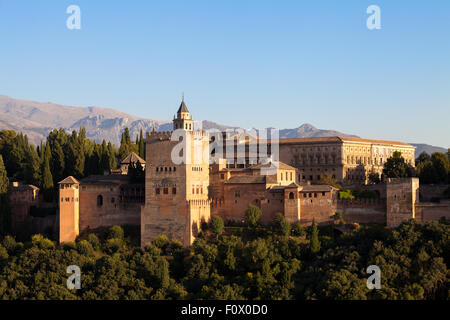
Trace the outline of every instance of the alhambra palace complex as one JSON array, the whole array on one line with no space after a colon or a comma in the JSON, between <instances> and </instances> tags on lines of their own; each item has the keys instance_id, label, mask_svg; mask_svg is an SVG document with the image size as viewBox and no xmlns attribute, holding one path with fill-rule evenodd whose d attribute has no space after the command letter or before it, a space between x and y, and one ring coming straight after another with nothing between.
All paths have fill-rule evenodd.
<instances>
[{"instance_id":1,"label":"alhambra palace complex","mask_svg":"<svg viewBox=\"0 0 450 320\"><path fill-rule=\"evenodd\" d=\"M262 210L261 223L270 223L278 212L283 213L286 219L292 223L310 224L314 218L320 224L333 223L333 215L339 211L346 222L368 223L372 222L394 227L411 218L422 221L437 220L443 216L450 219L450 203L443 201L439 203L428 202L425 188L419 186L418 178L387 179L381 184L367 185L369 172L382 173L384 163L395 151L399 151L408 163L414 167L414 146L401 142L342 137L279 139L279 161L262 161L248 152L251 142L238 136L229 138L224 134L224 139L233 139L236 145L245 145L245 159L240 161L236 156L236 146L231 154L224 149L224 157L211 164L208 156L194 162L194 155L200 153L210 155L211 137L203 130L194 130L194 122L183 100L173 121L174 129L183 129L184 136L191 151L183 155L186 161L176 165L172 160L172 154L180 142L171 140L171 132L148 132L146 138L146 162L133 153L122 161L120 170L101 176L91 176L79 181L72 177L68 177L59 183L59 207L54 223L60 242L74 241L83 230L116 225L140 225L142 246L162 234L180 241L186 246L191 245L199 231L202 220L208 222L211 216L219 216L226 220L242 221L249 204L257 206ZM322 175L331 175L346 187L374 190L378 195L378 199L338 200L338 190L332 186L316 184ZM37 199L38 189L32 186L14 185L12 195L16 221L24 217ZM127 172L129 164L138 162L145 167L145 184L131 184ZM268 153L272 147L269 142Z\"/></svg>"}]
</instances>

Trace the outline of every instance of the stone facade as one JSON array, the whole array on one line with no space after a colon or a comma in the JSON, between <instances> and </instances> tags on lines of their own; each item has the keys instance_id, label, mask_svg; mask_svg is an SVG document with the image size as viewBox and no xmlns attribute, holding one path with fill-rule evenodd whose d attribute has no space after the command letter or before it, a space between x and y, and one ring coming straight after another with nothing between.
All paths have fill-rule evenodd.
<instances>
[{"instance_id":1,"label":"stone facade","mask_svg":"<svg viewBox=\"0 0 450 320\"><path fill-rule=\"evenodd\" d=\"M418 200L419 178L410 178L408 179L388 179L386 187L386 193L387 219L386 223L388 227L396 227L404 221L415 218L415 205Z\"/></svg>"},{"instance_id":2,"label":"stone facade","mask_svg":"<svg viewBox=\"0 0 450 320\"><path fill-rule=\"evenodd\" d=\"M408 164L414 167L414 155L415 147L405 143L393 141L376 140L346 137L328 137L324 138L311 138L281 139L279 142L280 161L284 162L298 169L298 178L299 182L306 182L317 183L322 175L331 175L345 185L357 185L366 184L368 181L369 174L373 172L381 175L384 164L389 157L391 157L394 151L400 151Z\"/></svg>"},{"instance_id":3,"label":"stone facade","mask_svg":"<svg viewBox=\"0 0 450 320\"><path fill-rule=\"evenodd\" d=\"M26 223L30 215L31 211L33 207L38 207L41 202L39 195L39 190L36 186L30 185L21 184L20 182L12 182L10 186L10 192L11 212L13 213L11 221L13 231L19 229L22 224Z\"/></svg>"},{"instance_id":4,"label":"stone facade","mask_svg":"<svg viewBox=\"0 0 450 320\"><path fill-rule=\"evenodd\" d=\"M79 193L80 182L71 176L58 183L59 185L59 243L63 242L74 241L79 234L79 200L80 198Z\"/></svg>"},{"instance_id":5,"label":"stone facade","mask_svg":"<svg viewBox=\"0 0 450 320\"><path fill-rule=\"evenodd\" d=\"M84 230L117 225L140 225L140 211L144 201L144 186L141 184L131 184L128 176L122 175L105 175L103 176L91 176L79 181L72 177L68 177L59 183L59 242L75 241L76 237Z\"/></svg>"},{"instance_id":6,"label":"stone facade","mask_svg":"<svg viewBox=\"0 0 450 320\"><path fill-rule=\"evenodd\" d=\"M182 142L172 140L172 132L151 132L147 134L146 145L146 158L147 162L145 180L146 189L145 204L141 213L141 242L143 246L158 236L164 234L179 241L185 246L189 246L194 240L200 229L200 225L202 221L208 222L210 218L210 212L211 204L208 196L209 180L209 137L204 131L194 130L193 121L183 100L173 122ZM181 163L173 162L175 152Z\"/></svg>"}]
</instances>

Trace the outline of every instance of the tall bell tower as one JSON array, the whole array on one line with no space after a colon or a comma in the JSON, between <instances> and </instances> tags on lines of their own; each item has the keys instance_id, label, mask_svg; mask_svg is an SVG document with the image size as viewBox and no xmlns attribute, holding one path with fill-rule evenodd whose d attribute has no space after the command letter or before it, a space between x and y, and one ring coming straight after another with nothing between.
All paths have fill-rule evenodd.
<instances>
[{"instance_id":1,"label":"tall bell tower","mask_svg":"<svg viewBox=\"0 0 450 320\"><path fill-rule=\"evenodd\" d=\"M173 128L174 130L179 129L183 129L187 131L193 131L194 129L194 122L186 105L184 101L184 96L176 115L173 120Z\"/></svg>"}]
</instances>

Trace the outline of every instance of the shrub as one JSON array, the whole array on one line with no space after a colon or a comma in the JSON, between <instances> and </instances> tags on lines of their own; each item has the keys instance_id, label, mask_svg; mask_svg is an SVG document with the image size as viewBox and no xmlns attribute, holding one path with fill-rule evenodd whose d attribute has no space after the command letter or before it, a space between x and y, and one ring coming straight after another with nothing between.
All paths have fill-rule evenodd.
<instances>
[{"instance_id":1,"label":"shrub","mask_svg":"<svg viewBox=\"0 0 450 320\"><path fill-rule=\"evenodd\" d=\"M87 240L90 243L94 250L99 250L100 248L100 241L98 237L94 234L92 233L88 235Z\"/></svg>"},{"instance_id":2,"label":"shrub","mask_svg":"<svg viewBox=\"0 0 450 320\"><path fill-rule=\"evenodd\" d=\"M245 213L245 221L248 226L253 226L253 227L257 225L261 217L261 211L259 207L255 206L250 204L247 209Z\"/></svg>"},{"instance_id":3,"label":"shrub","mask_svg":"<svg viewBox=\"0 0 450 320\"><path fill-rule=\"evenodd\" d=\"M169 241L168 237L164 235L160 235L152 241L152 244L158 248L162 249L164 251L167 246L168 246L170 241Z\"/></svg>"},{"instance_id":4,"label":"shrub","mask_svg":"<svg viewBox=\"0 0 450 320\"><path fill-rule=\"evenodd\" d=\"M224 229L224 222L222 218L218 216L214 216L211 220L210 225L211 231L218 236L222 234Z\"/></svg>"},{"instance_id":5,"label":"shrub","mask_svg":"<svg viewBox=\"0 0 450 320\"><path fill-rule=\"evenodd\" d=\"M16 248L17 244L14 238L13 237L8 235L7 237L6 235L2 242L3 246L5 247L8 252L13 252Z\"/></svg>"},{"instance_id":6,"label":"shrub","mask_svg":"<svg viewBox=\"0 0 450 320\"><path fill-rule=\"evenodd\" d=\"M122 227L115 225L117 226L112 226L108 231L108 239L124 239L124 232Z\"/></svg>"},{"instance_id":7,"label":"shrub","mask_svg":"<svg viewBox=\"0 0 450 320\"><path fill-rule=\"evenodd\" d=\"M94 249L90 242L86 240L79 241L76 245L77 250L80 254L88 256L93 254Z\"/></svg>"},{"instance_id":8,"label":"shrub","mask_svg":"<svg viewBox=\"0 0 450 320\"><path fill-rule=\"evenodd\" d=\"M293 235L298 236L304 236L305 234L305 228L299 223L295 224L295 225L293 229Z\"/></svg>"},{"instance_id":9,"label":"shrub","mask_svg":"<svg viewBox=\"0 0 450 320\"><path fill-rule=\"evenodd\" d=\"M144 248L145 252L146 252L152 255L153 256L160 256L162 252L162 250L154 245L155 244L146 244Z\"/></svg>"},{"instance_id":10,"label":"shrub","mask_svg":"<svg viewBox=\"0 0 450 320\"><path fill-rule=\"evenodd\" d=\"M115 253L120 250L123 246L123 240L118 238L111 238L106 241L105 247L105 251L110 254Z\"/></svg>"},{"instance_id":11,"label":"shrub","mask_svg":"<svg viewBox=\"0 0 450 320\"><path fill-rule=\"evenodd\" d=\"M274 220L274 228L276 233L280 235L280 236L287 237L290 235L290 231L291 227L289 222L287 221L282 213L276 213Z\"/></svg>"},{"instance_id":12,"label":"shrub","mask_svg":"<svg viewBox=\"0 0 450 320\"><path fill-rule=\"evenodd\" d=\"M39 234L37 234L32 236L32 245L38 247L42 249L51 249L55 248L55 244L50 240L46 238Z\"/></svg>"},{"instance_id":13,"label":"shrub","mask_svg":"<svg viewBox=\"0 0 450 320\"><path fill-rule=\"evenodd\" d=\"M9 257L8 253L6 248L1 245L0 246L0 264L2 261L6 261Z\"/></svg>"}]
</instances>

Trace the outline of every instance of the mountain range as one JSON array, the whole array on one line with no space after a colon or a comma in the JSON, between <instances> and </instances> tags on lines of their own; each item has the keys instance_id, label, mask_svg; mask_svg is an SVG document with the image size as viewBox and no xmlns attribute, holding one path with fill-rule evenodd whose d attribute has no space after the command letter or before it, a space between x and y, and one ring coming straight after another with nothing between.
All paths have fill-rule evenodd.
<instances>
[{"instance_id":1,"label":"mountain range","mask_svg":"<svg viewBox=\"0 0 450 320\"><path fill-rule=\"evenodd\" d=\"M9 129L26 134L32 143L37 144L46 139L49 132L54 129L63 128L69 132L85 126L87 137L99 142L104 139L116 145L120 145L120 136L125 127L129 128L131 137L138 135L141 128L144 132L154 130L159 131L172 131L172 122L167 120L159 120L145 119L109 108L103 108L91 106L85 107L66 106L49 102L39 102L15 99L4 95L0 95L0 129ZM326 137L331 136L341 136L358 137L353 135L331 130L318 129L312 125L307 123L292 129L282 129L279 133L280 138ZM447 152L446 149L425 144L412 144L417 147L416 156L423 151L430 153L435 152ZM221 130L233 127L205 120L201 122L204 129L215 128Z\"/></svg>"}]
</instances>

